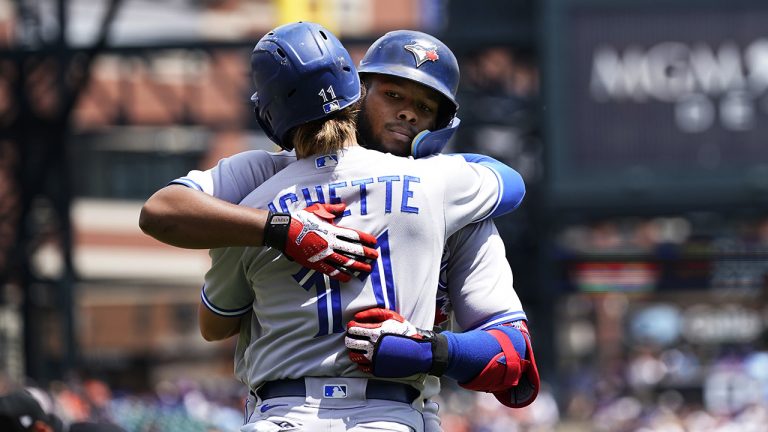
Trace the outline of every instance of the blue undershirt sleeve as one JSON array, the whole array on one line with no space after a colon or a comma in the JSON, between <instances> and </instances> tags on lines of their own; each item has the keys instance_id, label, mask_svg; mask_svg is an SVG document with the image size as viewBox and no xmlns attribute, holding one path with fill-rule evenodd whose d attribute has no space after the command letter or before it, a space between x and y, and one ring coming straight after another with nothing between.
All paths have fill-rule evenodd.
<instances>
[{"instance_id":1,"label":"blue undershirt sleeve","mask_svg":"<svg viewBox=\"0 0 768 432\"><path fill-rule=\"evenodd\" d=\"M459 153L467 162L480 164L491 169L496 173L502 184L502 191L499 204L496 209L489 217L497 217L514 211L521 203L525 194L525 184L520 174L515 170L499 161L488 156L470 153Z\"/></svg>"}]
</instances>

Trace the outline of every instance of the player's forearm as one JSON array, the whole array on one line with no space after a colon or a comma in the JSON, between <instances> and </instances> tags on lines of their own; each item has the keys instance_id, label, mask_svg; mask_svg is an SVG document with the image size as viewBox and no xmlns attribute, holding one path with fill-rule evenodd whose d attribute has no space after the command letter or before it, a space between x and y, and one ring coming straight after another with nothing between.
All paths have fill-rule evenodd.
<instances>
[{"instance_id":1,"label":"player's forearm","mask_svg":"<svg viewBox=\"0 0 768 432\"><path fill-rule=\"evenodd\" d=\"M239 333L241 325L241 317L224 317L217 315L209 310L204 304L200 303L198 309L198 320L200 332L203 337L206 341L216 341L226 339Z\"/></svg>"},{"instance_id":2,"label":"player's forearm","mask_svg":"<svg viewBox=\"0 0 768 432\"><path fill-rule=\"evenodd\" d=\"M348 323L345 344L350 350L350 359L359 364L364 371L369 371L376 376L389 378L402 377L423 373L439 376L445 375L455 379L462 384L469 382L484 374L503 356L508 360L506 366L515 367L514 359L526 357L527 344L521 330L526 328L523 321L504 322L485 329L478 329L460 333L447 331L439 333L418 329L395 311L378 308L373 308L356 313L353 320Z\"/></svg>"},{"instance_id":3,"label":"player's forearm","mask_svg":"<svg viewBox=\"0 0 768 432\"><path fill-rule=\"evenodd\" d=\"M421 339L399 335L382 337L376 354L380 357L374 371L375 375L385 377L398 377L407 376L417 373L426 373L449 376L461 383L467 382L478 376L496 357L503 353L503 349L493 336L482 330L475 330L462 333L456 333L447 331ZM525 356L525 341L516 329L510 328L509 334L513 336L513 345L521 357ZM384 357L388 361L381 361Z\"/></svg>"},{"instance_id":4,"label":"player's forearm","mask_svg":"<svg viewBox=\"0 0 768 432\"><path fill-rule=\"evenodd\" d=\"M240 206L223 201L201 192L179 185L170 185L158 191L148 199L142 208L139 223L142 230L147 234L162 242L178 247L187 248L204 249L231 246L261 246L263 242L263 233L268 211Z\"/></svg>"}]
</instances>

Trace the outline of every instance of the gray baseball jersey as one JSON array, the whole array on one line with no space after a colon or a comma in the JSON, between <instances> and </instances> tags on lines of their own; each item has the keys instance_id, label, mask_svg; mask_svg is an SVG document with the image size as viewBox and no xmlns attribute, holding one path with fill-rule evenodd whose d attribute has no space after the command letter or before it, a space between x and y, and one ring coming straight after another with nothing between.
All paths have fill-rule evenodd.
<instances>
[{"instance_id":1,"label":"gray baseball jersey","mask_svg":"<svg viewBox=\"0 0 768 432\"><path fill-rule=\"evenodd\" d=\"M464 330L483 329L504 322L527 319L518 296L513 287L513 275L506 257L505 246L492 219L484 221L466 226L448 239L443 252L437 299L437 307L435 325L446 329L448 320L452 317L451 330Z\"/></svg>"},{"instance_id":2,"label":"gray baseball jersey","mask_svg":"<svg viewBox=\"0 0 768 432\"><path fill-rule=\"evenodd\" d=\"M347 203L348 209L340 223L377 235L380 254L376 267L369 277L343 284L301 267L273 249L262 247L220 249L212 251L213 265L206 277L203 298L210 310L223 315L239 315L252 311L249 331L241 332L240 342L249 337L247 346L240 345L236 374L253 389L266 380L312 376L364 376L348 358L343 345L344 325L357 311L376 306L395 309L421 328L432 326L441 255L446 238L466 224L486 218L497 205L500 191L495 172L482 165L468 164L461 157L439 156L417 160L401 158L356 147L334 154L300 160L286 167L246 197L241 204L277 211L295 211L319 201Z\"/></svg>"},{"instance_id":3,"label":"gray baseball jersey","mask_svg":"<svg viewBox=\"0 0 768 432\"><path fill-rule=\"evenodd\" d=\"M466 226L450 237L446 243L442 259L435 324L447 323L451 316L456 327L467 329L482 327L495 323L499 317L511 320L526 318L517 295L512 285L512 273L506 260L504 245L492 221L487 220ZM232 203L239 203L247 194L290 163L296 160L294 153L283 152L273 153L260 150L239 153L223 159L213 168L203 171L195 170L172 182L194 188ZM250 340L251 314L243 316L239 355L235 358L237 370L247 370L243 351ZM423 412L428 431L440 431L436 404L432 403L424 406ZM438 395L440 388L439 378L427 377L422 395L428 398Z\"/></svg>"},{"instance_id":4,"label":"gray baseball jersey","mask_svg":"<svg viewBox=\"0 0 768 432\"><path fill-rule=\"evenodd\" d=\"M489 219L465 227L449 238L444 249L441 265L435 324L446 328L451 315L456 326L461 329L483 328L495 324L502 320L527 319L513 285L512 273L506 258L504 245L493 222ZM214 167L205 171L194 170L172 182L194 188L231 203L238 203L249 193L297 158L293 152L268 152L261 150L254 150L239 153L223 159Z\"/></svg>"}]
</instances>

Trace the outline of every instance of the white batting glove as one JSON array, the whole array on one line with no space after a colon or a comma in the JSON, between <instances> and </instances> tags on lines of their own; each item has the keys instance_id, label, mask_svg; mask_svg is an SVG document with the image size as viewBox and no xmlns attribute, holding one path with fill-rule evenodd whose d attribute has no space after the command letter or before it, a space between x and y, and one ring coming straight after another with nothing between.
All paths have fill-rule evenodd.
<instances>
[{"instance_id":1,"label":"white batting glove","mask_svg":"<svg viewBox=\"0 0 768 432\"><path fill-rule=\"evenodd\" d=\"M373 308L356 313L353 320L348 323L345 341L346 346L350 351L349 356L351 360L358 364L359 368L365 372L371 373L377 344L384 335L399 335L418 340L433 336L432 332L419 329L395 311L381 308Z\"/></svg>"}]
</instances>

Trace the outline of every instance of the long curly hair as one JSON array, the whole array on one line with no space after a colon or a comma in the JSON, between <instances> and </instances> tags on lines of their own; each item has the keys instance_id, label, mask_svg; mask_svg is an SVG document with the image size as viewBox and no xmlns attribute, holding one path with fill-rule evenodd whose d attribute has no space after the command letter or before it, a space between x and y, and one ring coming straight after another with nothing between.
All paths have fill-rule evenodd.
<instances>
[{"instance_id":1,"label":"long curly hair","mask_svg":"<svg viewBox=\"0 0 768 432\"><path fill-rule=\"evenodd\" d=\"M358 115L365 96L365 87L361 85L361 97L357 102L345 108L326 117L303 124L289 131L288 140L293 143L296 152L296 156L300 159L315 154L321 154L332 153L357 142L356 136Z\"/></svg>"}]
</instances>

